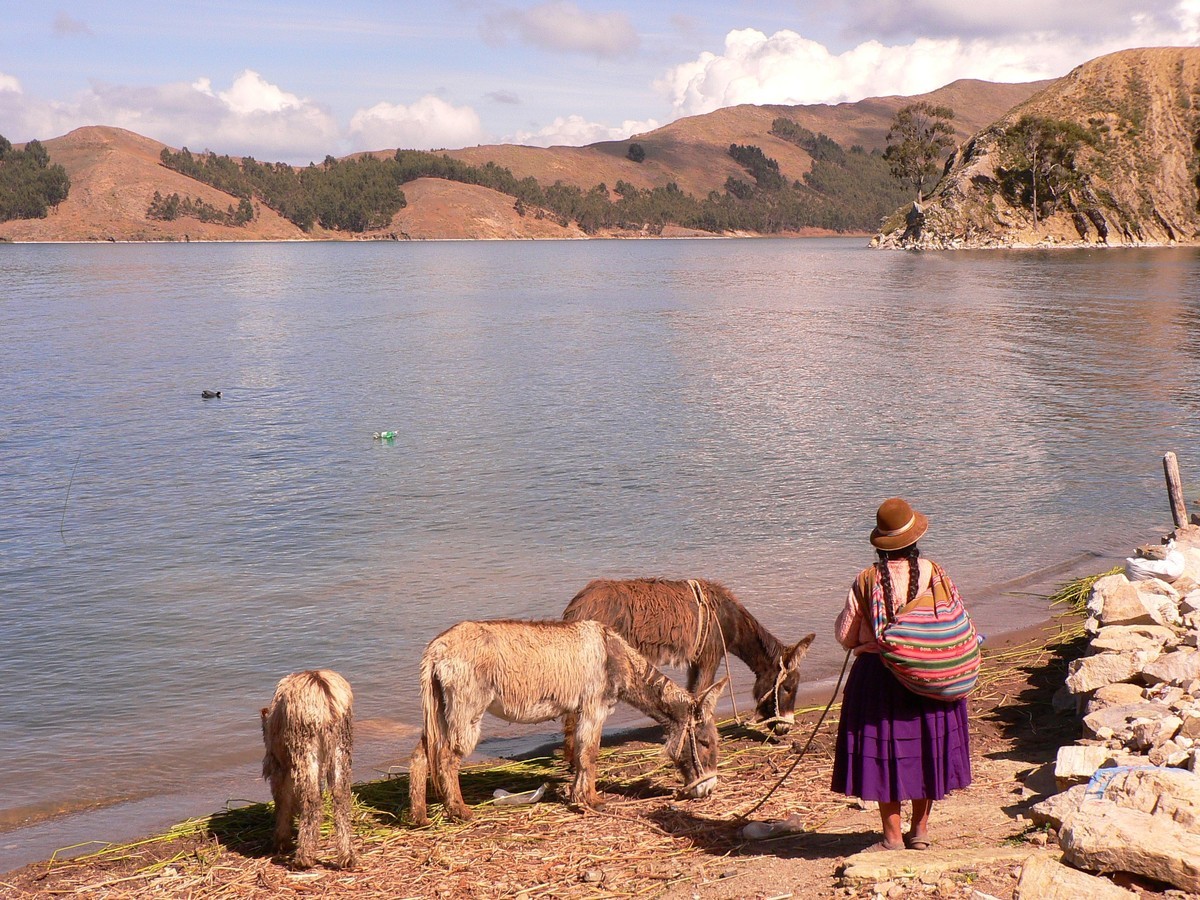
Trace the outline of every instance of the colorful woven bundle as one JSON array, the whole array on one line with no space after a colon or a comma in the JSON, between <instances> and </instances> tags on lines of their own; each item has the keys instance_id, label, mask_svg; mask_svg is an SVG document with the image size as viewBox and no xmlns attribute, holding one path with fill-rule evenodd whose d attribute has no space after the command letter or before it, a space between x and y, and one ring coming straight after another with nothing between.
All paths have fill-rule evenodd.
<instances>
[{"instance_id":1,"label":"colorful woven bundle","mask_svg":"<svg viewBox=\"0 0 1200 900\"><path fill-rule=\"evenodd\" d=\"M966 696L976 685L980 664L979 640L974 626L951 579L937 564L933 564L932 604L913 604L894 614L888 606L880 578L872 574L871 599L873 624L882 659L892 673L910 690L922 696L952 702Z\"/></svg>"}]
</instances>

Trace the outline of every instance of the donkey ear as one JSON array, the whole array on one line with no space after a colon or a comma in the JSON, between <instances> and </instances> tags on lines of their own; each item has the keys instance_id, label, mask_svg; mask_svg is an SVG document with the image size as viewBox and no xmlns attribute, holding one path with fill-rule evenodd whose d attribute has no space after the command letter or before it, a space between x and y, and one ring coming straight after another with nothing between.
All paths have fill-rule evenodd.
<instances>
[{"instance_id":1,"label":"donkey ear","mask_svg":"<svg viewBox=\"0 0 1200 900\"><path fill-rule=\"evenodd\" d=\"M815 633L811 633L786 650L784 657L784 668L796 668L800 662L806 655L815 637Z\"/></svg>"},{"instance_id":2,"label":"donkey ear","mask_svg":"<svg viewBox=\"0 0 1200 900\"><path fill-rule=\"evenodd\" d=\"M712 685L695 698L695 707L699 712L702 719L712 715L719 699L731 680L726 676L720 681Z\"/></svg>"}]
</instances>

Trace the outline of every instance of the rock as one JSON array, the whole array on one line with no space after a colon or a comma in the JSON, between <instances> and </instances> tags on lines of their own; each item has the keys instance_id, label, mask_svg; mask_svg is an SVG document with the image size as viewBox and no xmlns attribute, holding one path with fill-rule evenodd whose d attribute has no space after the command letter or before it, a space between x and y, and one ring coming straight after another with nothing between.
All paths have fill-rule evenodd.
<instances>
[{"instance_id":1,"label":"rock","mask_svg":"<svg viewBox=\"0 0 1200 900\"><path fill-rule=\"evenodd\" d=\"M1103 788L1103 799L1116 805L1166 818L1187 831L1200 837L1200 776L1182 769L1146 767L1117 772Z\"/></svg>"},{"instance_id":2,"label":"rock","mask_svg":"<svg viewBox=\"0 0 1200 900\"><path fill-rule=\"evenodd\" d=\"M1039 825L1048 825L1057 830L1061 827L1064 820L1072 814L1077 811L1086 798L1087 786L1082 783L1069 788L1065 791L1050 797L1030 807L1030 818Z\"/></svg>"},{"instance_id":3,"label":"rock","mask_svg":"<svg viewBox=\"0 0 1200 900\"><path fill-rule=\"evenodd\" d=\"M1186 768L1191 758L1191 748L1174 740L1169 740L1149 750L1148 757L1151 763L1157 766L1178 767Z\"/></svg>"},{"instance_id":4,"label":"rock","mask_svg":"<svg viewBox=\"0 0 1200 900\"><path fill-rule=\"evenodd\" d=\"M846 858L839 872L845 881L854 884L872 884L889 880L931 880L934 885L943 874L989 866L996 866L1010 861L1019 862L1036 855L1057 857L1057 850L1034 850L1024 845L1019 847L1006 847L946 850L933 849L921 852L861 852Z\"/></svg>"},{"instance_id":5,"label":"rock","mask_svg":"<svg viewBox=\"0 0 1200 900\"><path fill-rule=\"evenodd\" d=\"M598 869L587 869L580 875L580 880L585 883L591 883L598 884L603 882L605 878L604 872Z\"/></svg>"},{"instance_id":6,"label":"rock","mask_svg":"<svg viewBox=\"0 0 1200 900\"><path fill-rule=\"evenodd\" d=\"M1059 748L1054 771L1056 782L1061 791L1072 785L1087 782L1098 769L1111 762L1113 751L1103 746L1067 745Z\"/></svg>"},{"instance_id":7,"label":"rock","mask_svg":"<svg viewBox=\"0 0 1200 900\"><path fill-rule=\"evenodd\" d=\"M1104 652L1122 652L1143 650L1148 651L1160 651L1166 644L1175 642L1177 635L1173 629L1160 625L1110 625L1101 628L1088 646L1093 653Z\"/></svg>"},{"instance_id":8,"label":"rock","mask_svg":"<svg viewBox=\"0 0 1200 900\"><path fill-rule=\"evenodd\" d=\"M1181 686L1194 680L1200 678L1200 651L1191 648L1176 650L1162 655L1146 664L1142 669L1142 678L1149 684L1164 682L1174 685Z\"/></svg>"},{"instance_id":9,"label":"rock","mask_svg":"<svg viewBox=\"0 0 1200 900\"><path fill-rule=\"evenodd\" d=\"M1177 547L1185 550L1189 547L1200 547L1200 525L1193 523L1183 525L1176 529L1172 534L1172 538L1175 542Z\"/></svg>"},{"instance_id":10,"label":"rock","mask_svg":"<svg viewBox=\"0 0 1200 900\"><path fill-rule=\"evenodd\" d=\"M1140 703L1147 699L1144 693L1144 689L1141 685L1123 682L1100 686L1088 700L1085 708L1087 715L1111 707Z\"/></svg>"},{"instance_id":11,"label":"rock","mask_svg":"<svg viewBox=\"0 0 1200 900\"><path fill-rule=\"evenodd\" d=\"M1174 613L1178 615L1178 607L1181 596L1180 592L1173 586L1169 579L1159 578L1154 578L1136 582L1135 587L1142 599L1155 604L1162 603L1158 598L1165 598L1170 601Z\"/></svg>"},{"instance_id":12,"label":"rock","mask_svg":"<svg viewBox=\"0 0 1200 900\"><path fill-rule=\"evenodd\" d=\"M1149 701L1105 708L1084 716L1083 723L1085 731L1096 736L1102 728L1111 729L1115 737L1123 741L1132 736L1133 725L1139 720L1148 721L1173 714L1172 710L1165 705Z\"/></svg>"},{"instance_id":13,"label":"rock","mask_svg":"<svg viewBox=\"0 0 1200 900\"><path fill-rule=\"evenodd\" d=\"M1025 773L1022 779L1024 791L1030 794L1053 794L1059 790L1055 774L1056 763L1046 763L1032 769Z\"/></svg>"},{"instance_id":14,"label":"rock","mask_svg":"<svg viewBox=\"0 0 1200 900\"><path fill-rule=\"evenodd\" d=\"M1090 900L1136 900L1138 894L1120 887L1107 880L1071 868L1053 859L1034 857L1024 863L1014 896L1014 900L1077 900L1084 897Z\"/></svg>"},{"instance_id":15,"label":"rock","mask_svg":"<svg viewBox=\"0 0 1200 900\"><path fill-rule=\"evenodd\" d=\"M1177 736L1187 737L1195 740L1200 738L1200 714L1184 714L1182 717L1182 723Z\"/></svg>"},{"instance_id":16,"label":"rock","mask_svg":"<svg viewBox=\"0 0 1200 900\"><path fill-rule=\"evenodd\" d=\"M1135 724L1132 730L1132 744L1136 749L1143 750L1158 747L1172 739L1178 731L1182 724L1182 719L1175 715L1168 715Z\"/></svg>"},{"instance_id":17,"label":"rock","mask_svg":"<svg viewBox=\"0 0 1200 900\"><path fill-rule=\"evenodd\" d=\"M1131 653L1103 653L1075 660L1069 664L1066 682L1068 689L1076 694L1087 693L1108 684L1129 681L1137 675L1147 663L1157 656L1156 652L1139 651Z\"/></svg>"},{"instance_id":18,"label":"rock","mask_svg":"<svg viewBox=\"0 0 1200 900\"><path fill-rule=\"evenodd\" d=\"M1130 872L1167 883L1186 891L1200 892L1200 835L1189 833L1168 818L1122 807L1110 802L1084 803L1076 812L1065 819L1060 835L1064 861L1079 868L1100 872Z\"/></svg>"},{"instance_id":19,"label":"rock","mask_svg":"<svg viewBox=\"0 0 1200 900\"><path fill-rule=\"evenodd\" d=\"M1166 583L1158 579L1151 579L1133 584L1124 574L1114 574L1100 579L1094 584L1092 594L1088 602L1088 612L1098 619L1100 626L1146 624L1170 625L1179 623L1178 602L1178 593Z\"/></svg>"}]
</instances>

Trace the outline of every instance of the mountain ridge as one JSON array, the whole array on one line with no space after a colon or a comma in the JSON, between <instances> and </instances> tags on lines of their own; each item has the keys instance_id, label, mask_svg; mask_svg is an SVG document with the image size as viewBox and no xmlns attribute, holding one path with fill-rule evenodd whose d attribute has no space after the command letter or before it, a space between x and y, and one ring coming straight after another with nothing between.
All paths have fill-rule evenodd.
<instances>
[{"instance_id":1,"label":"mountain ridge","mask_svg":"<svg viewBox=\"0 0 1200 900\"><path fill-rule=\"evenodd\" d=\"M43 141L52 163L64 165L73 185L67 199L44 218L0 222L0 239L12 241L202 240L489 239L587 238L575 222L562 225L549 218L522 214L507 195L479 187L425 177L403 185L409 203L386 226L357 236L315 227L306 233L260 202L253 223L235 226L189 218L166 221L146 217L154 195L189 197L220 210L237 205L239 198L161 165L160 154L168 145L115 126L95 125ZM903 104L921 99L962 107L955 124L962 140L1051 82L1008 84L961 80L919 97L878 97L850 103L801 106L743 105L685 118L625 141L607 141L581 147L536 148L519 145L490 145L439 152L473 166L489 162L510 169L517 178L533 177L547 185L560 181L587 190L602 182L611 190L619 180L646 189L674 184L699 198L722 188L728 178L746 178L746 171L728 155L730 143L754 144L776 161L786 179L801 179L812 166L812 157L801 147L770 134L773 119L784 115L816 133L823 132L848 147L857 142L868 150L880 150L892 116ZM646 159L638 164L627 158L631 143L642 143ZM664 235L701 233L668 227ZM351 155L392 156L392 149Z\"/></svg>"}]
</instances>

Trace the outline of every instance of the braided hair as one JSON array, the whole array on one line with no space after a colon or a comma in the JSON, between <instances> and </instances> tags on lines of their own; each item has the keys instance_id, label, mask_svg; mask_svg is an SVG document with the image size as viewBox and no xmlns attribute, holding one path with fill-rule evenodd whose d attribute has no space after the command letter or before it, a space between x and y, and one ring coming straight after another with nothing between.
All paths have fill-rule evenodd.
<instances>
[{"instance_id":1,"label":"braided hair","mask_svg":"<svg viewBox=\"0 0 1200 900\"><path fill-rule=\"evenodd\" d=\"M877 566L888 607L896 609L894 598L894 590L888 564L891 559L907 559L909 566L909 578L906 605L915 600L919 587L919 562L920 552L916 543L907 547L891 551L881 549L877 550L878 559Z\"/></svg>"}]
</instances>

